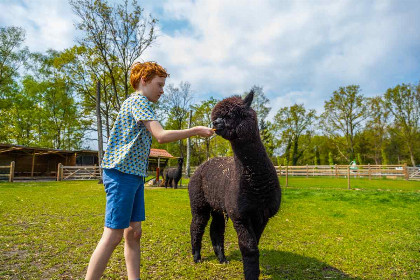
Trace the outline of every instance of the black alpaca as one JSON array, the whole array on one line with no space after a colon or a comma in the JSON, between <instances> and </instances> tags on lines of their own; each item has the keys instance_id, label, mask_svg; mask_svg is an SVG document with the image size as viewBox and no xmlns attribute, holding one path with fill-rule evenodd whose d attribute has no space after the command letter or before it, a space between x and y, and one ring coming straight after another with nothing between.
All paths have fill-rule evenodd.
<instances>
[{"instance_id":1,"label":"black alpaca","mask_svg":"<svg viewBox=\"0 0 420 280\"><path fill-rule=\"evenodd\" d=\"M167 168L164 172L164 178L165 188L170 187L172 187L176 189L180 180L182 176L182 170L183 158L179 158L178 161L178 167L174 168Z\"/></svg>"},{"instance_id":2,"label":"black alpaca","mask_svg":"<svg viewBox=\"0 0 420 280\"><path fill-rule=\"evenodd\" d=\"M237 233L239 246L242 256L245 280L257 279L260 273L258 244L264 229L270 217L274 216L279 210L281 198L280 186L275 168L268 156L260 138L256 114L250 106L254 95L252 91L243 101L238 95L223 100L214 107L211 117L217 134L230 141L234 154L233 158L214 158L200 165L193 175L188 186L192 216L192 220L190 229L191 233L192 254L196 263L202 259L200 254L202 237L211 214L210 236L215 254L221 263L227 262L224 251L225 217L231 219Z\"/></svg>"}]
</instances>

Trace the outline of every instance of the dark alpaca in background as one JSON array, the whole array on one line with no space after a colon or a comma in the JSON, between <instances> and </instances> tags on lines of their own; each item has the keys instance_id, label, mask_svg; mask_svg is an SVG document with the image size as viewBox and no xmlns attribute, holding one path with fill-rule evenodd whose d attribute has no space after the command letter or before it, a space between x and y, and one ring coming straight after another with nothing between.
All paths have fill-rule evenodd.
<instances>
[{"instance_id":1,"label":"dark alpaca in background","mask_svg":"<svg viewBox=\"0 0 420 280\"><path fill-rule=\"evenodd\" d=\"M250 106L253 98L253 91L243 100L238 96L231 97L223 100L214 107L211 118L217 134L230 141L234 154L233 158L213 158L199 166L193 175L188 186L192 216L192 220L190 229L191 233L192 254L196 263L202 259L200 254L202 237L211 214L210 236L215 254L221 263L227 262L224 251L225 216L231 219L237 233L239 246L242 256L245 280L257 279L260 273L258 244L264 229L270 217L274 216L279 210L281 198L280 186L275 168L268 156L260 138L256 114Z\"/></svg>"},{"instance_id":2,"label":"dark alpaca in background","mask_svg":"<svg viewBox=\"0 0 420 280\"><path fill-rule=\"evenodd\" d=\"M182 172L183 158L179 158L178 161L178 166L175 168L168 168L164 170L163 175L165 188L170 187L172 187L176 189L178 187L178 183L180 180L182 176Z\"/></svg>"}]
</instances>

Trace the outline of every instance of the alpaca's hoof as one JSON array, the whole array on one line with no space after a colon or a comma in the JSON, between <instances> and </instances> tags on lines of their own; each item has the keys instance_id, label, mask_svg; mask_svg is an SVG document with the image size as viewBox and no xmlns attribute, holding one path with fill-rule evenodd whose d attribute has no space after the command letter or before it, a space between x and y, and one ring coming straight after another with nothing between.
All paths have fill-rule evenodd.
<instances>
[{"instance_id":1,"label":"alpaca's hoof","mask_svg":"<svg viewBox=\"0 0 420 280\"><path fill-rule=\"evenodd\" d=\"M197 254L193 255L193 256L195 264L196 263L200 263L201 261L201 255Z\"/></svg>"},{"instance_id":2,"label":"alpaca's hoof","mask_svg":"<svg viewBox=\"0 0 420 280\"><path fill-rule=\"evenodd\" d=\"M220 264L227 264L230 262L225 258L221 260L219 260Z\"/></svg>"}]
</instances>

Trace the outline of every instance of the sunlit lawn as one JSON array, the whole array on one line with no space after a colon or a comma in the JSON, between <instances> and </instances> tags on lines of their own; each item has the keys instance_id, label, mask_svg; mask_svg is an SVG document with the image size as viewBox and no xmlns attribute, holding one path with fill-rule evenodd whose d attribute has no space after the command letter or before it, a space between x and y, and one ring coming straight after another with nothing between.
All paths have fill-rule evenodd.
<instances>
[{"instance_id":1,"label":"sunlit lawn","mask_svg":"<svg viewBox=\"0 0 420 280\"><path fill-rule=\"evenodd\" d=\"M261 279L419 279L420 259L419 247L420 241L420 182L382 180L352 179L352 190L347 190L347 180L330 178L289 178L289 188L284 188L281 210L269 223L260 242ZM102 233L105 200L103 186L94 181L74 182L11 183L0 183L0 279L82 279L91 254ZM226 235L226 253L230 263L225 265L218 264L212 249L207 227L203 243L203 263L194 264L190 253L189 226L191 216L185 178L181 189L146 188L146 209L147 221L143 223L141 279L242 279L242 264L234 230L229 220ZM118 246L105 273L105 279L126 279L123 246ZM280 183L285 183L283 176Z\"/></svg>"}]
</instances>

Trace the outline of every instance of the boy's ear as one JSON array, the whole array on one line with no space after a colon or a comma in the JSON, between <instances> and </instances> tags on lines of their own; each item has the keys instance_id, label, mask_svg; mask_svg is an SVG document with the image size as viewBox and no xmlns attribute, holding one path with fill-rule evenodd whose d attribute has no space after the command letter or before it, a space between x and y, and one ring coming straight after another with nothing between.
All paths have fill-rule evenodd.
<instances>
[{"instance_id":1,"label":"boy's ear","mask_svg":"<svg viewBox=\"0 0 420 280\"><path fill-rule=\"evenodd\" d=\"M146 83L143 77L142 77L140 81L140 82L142 86L146 85Z\"/></svg>"},{"instance_id":2,"label":"boy's ear","mask_svg":"<svg viewBox=\"0 0 420 280\"><path fill-rule=\"evenodd\" d=\"M250 107L253 100L254 95L254 91L252 89L250 92L245 98L243 102L247 107Z\"/></svg>"}]
</instances>

